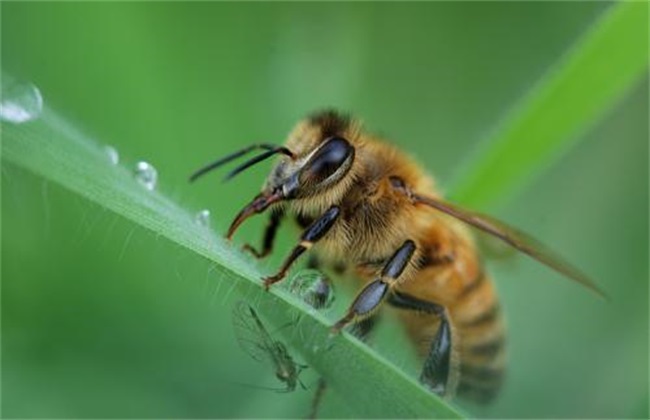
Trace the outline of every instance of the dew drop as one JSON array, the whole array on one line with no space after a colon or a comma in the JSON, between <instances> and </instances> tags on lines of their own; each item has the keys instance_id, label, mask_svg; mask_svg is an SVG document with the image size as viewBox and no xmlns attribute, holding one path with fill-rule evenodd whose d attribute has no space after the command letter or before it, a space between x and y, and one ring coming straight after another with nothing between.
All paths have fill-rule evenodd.
<instances>
[{"instance_id":1,"label":"dew drop","mask_svg":"<svg viewBox=\"0 0 650 420\"><path fill-rule=\"evenodd\" d=\"M43 107L43 98L38 88L34 85L30 83L20 83L10 78L3 75L2 92L2 98L0 102L0 120L18 124L28 122L38 118L41 115Z\"/></svg>"},{"instance_id":2,"label":"dew drop","mask_svg":"<svg viewBox=\"0 0 650 420\"><path fill-rule=\"evenodd\" d=\"M147 189L151 191L156 188L158 175L157 171L152 165L145 161L140 161L136 164L135 173L135 177L137 181L141 184Z\"/></svg>"},{"instance_id":3,"label":"dew drop","mask_svg":"<svg viewBox=\"0 0 650 420\"><path fill-rule=\"evenodd\" d=\"M201 210L196 214L194 219L196 223L200 226L205 227L209 227L210 225L210 211L206 209L202 209L204 210Z\"/></svg>"},{"instance_id":4,"label":"dew drop","mask_svg":"<svg viewBox=\"0 0 650 420\"><path fill-rule=\"evenodd\" d=\"M335 296L330 284L320 271L312 269L304 269L297 273L289 282L289 290L299 297L313 308L320 310L329 308L332 306Z\"/></svg>"},{"instance_id":5,"label":"dew drop","mask_svg":"<svg viewBox=\"0 0 650 420\"><path fill-rule=\"evenodd\" d=\"M119 163L119 154L117 150L117 149L112 146L108 145L107 144L104 148L105 153L108 157L109 161L112 165L118 165Z\"/></svg>"}]
</instances>

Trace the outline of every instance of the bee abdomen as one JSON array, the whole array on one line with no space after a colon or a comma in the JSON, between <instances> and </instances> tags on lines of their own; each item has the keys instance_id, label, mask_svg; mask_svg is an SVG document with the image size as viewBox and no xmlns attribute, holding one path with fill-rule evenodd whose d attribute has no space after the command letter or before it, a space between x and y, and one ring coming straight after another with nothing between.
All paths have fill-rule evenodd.
<instances>
[{"instance_id":1,"label":"bee abdomen","mask_svg":"<svg viewBox=\"0 0 650 420\"><path fill-rule=\"evenodd\" d=\"M457 394L467 399L482 403L489 403L498 393L504 380L505 366L505 337L502 331L484 341L478 341L471 344L461 345L460 356L460 379Z\"/></svg>"},{"instance_id":2,"label":"bee abdomen","mask_svg":"<svg viewBox=\"0 0 650 420\"><path fill-rule=\"evenodd\" d=\"M469 365L465 367L461 365L460 380L457 390L457 394L463 398L474 401L478 403L485 404L490 403L498 394L503 383L505 371L503 367L477 367Z\"/></svg>"},{"instance_id":3,"label":"bee abdomen","mask_svg":"<svg viewBox=\"0 0 650 420\"><path fill-rule=\"evenodd\" d=\"M483 403L491 401L497 394L503 382L505 369L506 343L505 329L501 311L491 279L482 272L477 279L462 292L453 308L457 330L460 362L460 377L457 393L461 397Z\"/></svg>"}]
</instances>

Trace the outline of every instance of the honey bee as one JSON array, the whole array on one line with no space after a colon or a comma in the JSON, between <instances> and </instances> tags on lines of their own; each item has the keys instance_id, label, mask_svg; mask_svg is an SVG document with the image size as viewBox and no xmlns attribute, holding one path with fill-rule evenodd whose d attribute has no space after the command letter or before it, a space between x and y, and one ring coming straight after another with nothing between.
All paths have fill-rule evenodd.
<instances>
[{"instance_id":1,"label":"honey bee","mask_svg":"<svg viewBox=\"0 0 650 420\"><path fill-rule=\"evenodd\" d=\"M291 215L304 230L299 240L276 274L262 279L266 288L284 279L289 269L304 252L312 251L311 266L341 268L358 279L362 287L345 314L332 328L336 333L349 324L365 327L357 330L362 339L372 328L377 310L385 303L397 308L402 322L423 360L420 381L438 395L450 398L456 394L480 402L488 402L495 397L503 381L506 363L505 330L502 313L492 280L482 262L469 227L476 228L498 239L601 295L602 291L584 274L530 236L489 216L467 210L443 200L434 182L412 158L379 138L363 130L360 122L333 110L315 113L299 123L290 133L284 146L265 144L253 145L203 167L192 175L192 180L255 149L265 151L231 171L227 179L272 156L280 155L258 195L237 214L226 235L229 240L241 224L250 216L271 210L260 251L247 244L244 248L260 259L272 251L277 228L285 215Z\"/></svg>"}]
</instances>

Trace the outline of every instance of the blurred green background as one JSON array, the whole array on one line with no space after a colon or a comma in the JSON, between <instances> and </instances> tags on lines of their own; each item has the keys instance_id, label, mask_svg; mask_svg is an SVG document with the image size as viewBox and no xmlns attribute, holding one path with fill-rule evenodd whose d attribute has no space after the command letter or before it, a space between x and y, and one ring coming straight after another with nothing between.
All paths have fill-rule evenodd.
<instances>
[{"instance_id":1,"label":"blurred green background","mask_svg":"<svg viewBox=\"0 0 650 420\"><path fill-rule=\"evenodd\" d=\"M362 117L369 128L411 152L436 175L443 186L451 184L462 161L539 78L609 6L607 2L521 3L298 4L235 3L2 3L2 68L39 86L48 106L63 114L90 137L118 148L123 166L145 158L159 169L160 190L191 211L210 208L214 228L222 232L241 205L257 191L268 167L256 167L229 184L221 184L217 175L190 186L186 176L205 162L253 141L280 142L296 121L315 109L333 105ZM53 184L2 163L2 416L13 417L303 417L308 411L311 392L277 394L240 385L277 386L273 373L244 354L234 340L230 318L231 295L210 275L210 263ZM584 141L523 193L495 210L498 216L532 232L555 247L599 281L612 298L607 304L523 257L490 264L508 317L510 362L507 383L499 400L489 408L462 406L471 415L503 417L648 417L648 81L647 77L584 136ZM286 252L296 232L283 227L275 257L262 265L270 270ZM254 220L242 228L237 240L258 242L264 220ZM324 416L348 416L350 411L334 398L325 397ZM304 376L308 384L317 378L313 373Z\"/></svg>"}]
</instances>

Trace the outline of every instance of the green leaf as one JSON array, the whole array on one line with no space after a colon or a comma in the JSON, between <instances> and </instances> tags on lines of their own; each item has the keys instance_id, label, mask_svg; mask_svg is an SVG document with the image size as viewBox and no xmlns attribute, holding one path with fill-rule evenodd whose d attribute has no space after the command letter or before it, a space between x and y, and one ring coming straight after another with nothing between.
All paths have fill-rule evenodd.
<instances>
[{"instance_id":1,"label":"green leaf","mask_svg":"<svg viewBox=\"0 0 650 420\"><path fill-rule=\"evenodd\" d=\"M38 120L21 124L2 124L2 159L29 170L119 214L171 241L188 249L214 262L224 275L222 280L231 283L238 293L257 303L258 309L277 326L299 318L298 326L286 338L303 358L323 376L334 391L346 400L360 417L432 417L457 418L461 416L457 410L448 405L394 365L346 332L330 339L329 333L332 322L281 287L274 287L267 293L261 289L261 273L221 238L197 224L189 213L161 194L148 190L136 182L132 174L123 167L112 165L106 152L101 146L89 140L46 108Z\"/></svg>"},{"instance_id":2,"label":"green leaf","mask_svg":"<svg viewBox=\"0 0 650 420\"><path fill-rule=\"evenodd\" d=\"M516 193L569 151L597 121L623 97L646 73L648 66L648 7L646 2L620 2L611 7L546 75L505 118L502 123L482 145L461 169L452 189L452 199L473 208L485 208L500 202Z\"/></svg>"}]
</instances>

